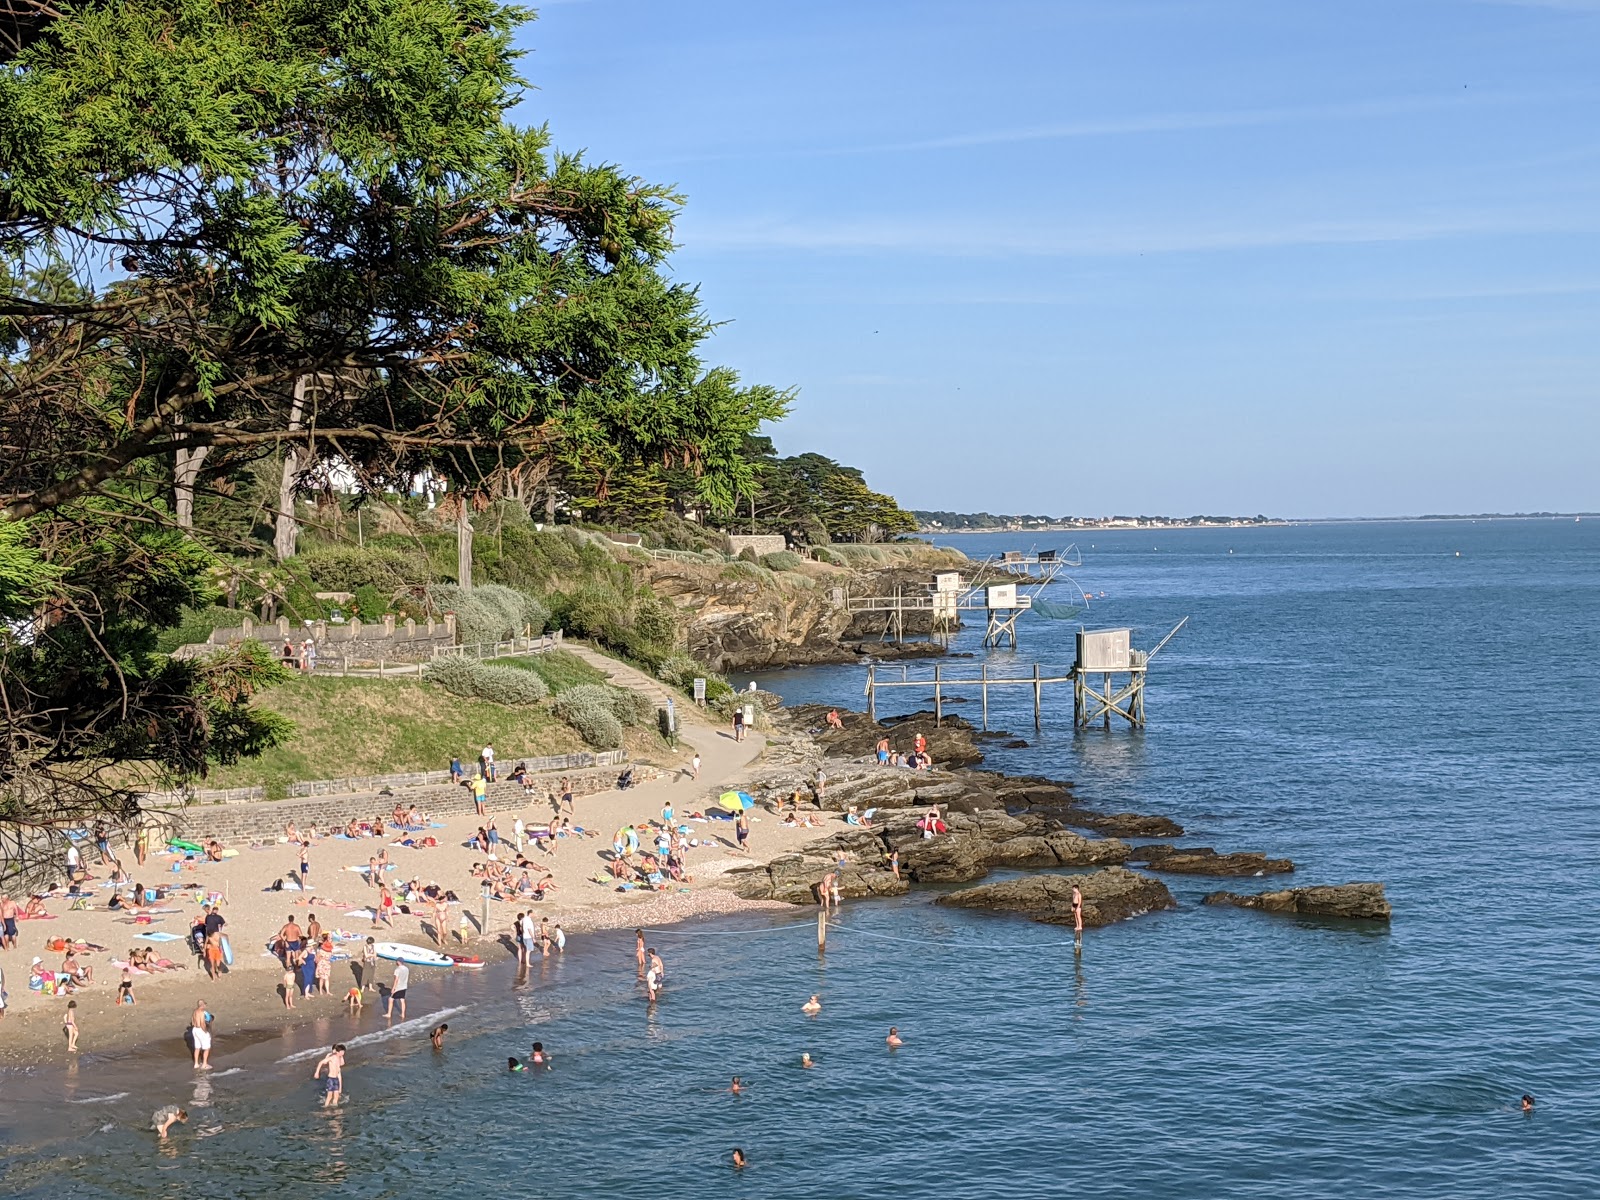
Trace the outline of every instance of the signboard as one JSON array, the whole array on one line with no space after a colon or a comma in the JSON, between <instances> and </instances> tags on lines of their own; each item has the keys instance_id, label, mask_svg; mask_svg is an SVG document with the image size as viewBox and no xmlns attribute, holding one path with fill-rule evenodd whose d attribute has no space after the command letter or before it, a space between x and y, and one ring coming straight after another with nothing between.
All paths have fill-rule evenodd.
<instances>
[{"instance_id":1,"label":"signboard","mask_svg":"<svg viewBox=\"0 0 1600 1200\"><path fill-rule=\"evenodd\" d=\"M693 695L694 699L697 704L704 705L706 698L706 692L707 682L705 678L698 677L693 679Z\"/></svg>"},{"instance_id":2,"label":"signboard","mask_svg":"<svg viewBox=\"0 0 1600 1200\"><path fill-rule=\"evenodd\" d=\"M942 593L959 592L961 588L961 575L957 572L941 572L934 575L935 592Z\"/></svg>"},{"instance_id":3,"label":"signboard","mask_svg":"<svg viewBox=\"0 0 1600 1200\"><path fill-rule=\"evenodd\" d=\"M1008 610L1017 608L1016 584L1011 584L989 586L987 590L986 607L992 610Z\"/></svg>"},{"instance_id":4,"label":"signboard","mask_svg":"<svg viewBox=\"0 0 1600 1200\"><path fill-rule=\"evenodd\" d=\"M1117 672L1130 670L1131 629L1119 629L1092 631L1078 631L1077 636L1077 669L1087 672Z\"/></svg>"}]
</instances>

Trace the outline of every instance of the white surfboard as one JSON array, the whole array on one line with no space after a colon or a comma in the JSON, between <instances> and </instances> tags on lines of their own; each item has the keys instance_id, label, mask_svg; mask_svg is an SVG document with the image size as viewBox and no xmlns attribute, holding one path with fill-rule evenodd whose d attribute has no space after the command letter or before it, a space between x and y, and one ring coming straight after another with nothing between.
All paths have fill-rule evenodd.
<instances>
[{"instance_id":1,"label":"white surfboard","mask_svg":"<svg viewBox=\"0 0 1600 1200\"><path fill-rule=\"evenodd\" d=\"M449 957L430 949L410 944L385 942L375 944L375 951L378 957L389 960L403 962L409 965L431 967L452 967L456 964Z\"/></svg>"}]
</instances>

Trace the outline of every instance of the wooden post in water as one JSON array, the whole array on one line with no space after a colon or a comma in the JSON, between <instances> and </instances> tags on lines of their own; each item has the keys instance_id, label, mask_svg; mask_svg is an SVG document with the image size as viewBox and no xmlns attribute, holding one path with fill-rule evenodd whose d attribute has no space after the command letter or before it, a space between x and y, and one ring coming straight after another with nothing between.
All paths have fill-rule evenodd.
<instances>
[{"instance_id":1,"label":"wooden post in water","mask_svg":"<svg viewBox=\"0 0 1600 1200\"><path fill-rule=\"evenodd\" d=\"M1035 663L1033 669L1034 722L1036 731L1041 728L1041 705L1042 699L1039 664Z\"/></svg>"},{"instance_id":2,"label":"wooden post in water","mask_svg":"<svg viewBox=\"0 0 1600 1200\"><path fill-rule=\"evenodd\" d=\"M869 719L875 721L875 664L869 664L866 690Z\"/></svg>"},{"instance_id":3,"label":"wooden post in water","mask_svg":"<svg viewBox=\"0 0 1600 1200\"><path fill-rule=\"evenodd\" d=\"M984 732L988 730L988 691L987 666L985 662L981 669L982 720Z\"/></svg>"},{"instance_id":4,"label":"wooden post in water","mask_svg":"<svg viewBox=\"0 0 1600 1200\"><path fill-rule=\"evenodd\" d=\"M934 692L936 727L942 726L941 668L937 663L934 668Z\"/></svg>"},{"instance_id":5,"label":"wooden post in water","mask_svg":"<svg viewBox=\"0 0 1600 1200\"><path fill-rule=\"evenodd\" d=\"M826 897L824 897L823 906L819 909L817 931L818 946L819 952L825 951L826 945L826 935L828 919L827 914L827 904Z\"/></svg>"}]
</instances>

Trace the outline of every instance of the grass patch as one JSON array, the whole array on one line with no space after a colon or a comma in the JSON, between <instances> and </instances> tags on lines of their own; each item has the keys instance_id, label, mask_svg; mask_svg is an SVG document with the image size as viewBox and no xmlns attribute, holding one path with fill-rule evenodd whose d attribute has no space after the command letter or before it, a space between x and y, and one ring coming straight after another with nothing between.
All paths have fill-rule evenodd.
<instances>
[{"instance_id":1,"label":"grass patch","mask_svg":"<svg viewBox=\"0 0 1600 1200\"><path fill-rule=\"evenodd\" d=\"M285 796L289 782L447 768L453 754L471 762L487 740L511 766L515 755L557 755L585 750L581 737L543 706L515 708L457 697L423 681L329 678L302 678L264 692L258 703L293 720L297 731L287 743L253 760L213 769L201 787L223 788L264 785L270 798Z\"/></svg>"},{"instance_id":2,"label":"grass patch","mask_svg":"<svg viewBox=\"0 0 1600 1200\"><path fill-rule=\"evenodd\" d=\"M576 655L566 651L555 650L531 656L495 660L496 664L529 670L543 680L553 695L574 686L606 682L607 676Z\"/></svg>"}]
</instances>

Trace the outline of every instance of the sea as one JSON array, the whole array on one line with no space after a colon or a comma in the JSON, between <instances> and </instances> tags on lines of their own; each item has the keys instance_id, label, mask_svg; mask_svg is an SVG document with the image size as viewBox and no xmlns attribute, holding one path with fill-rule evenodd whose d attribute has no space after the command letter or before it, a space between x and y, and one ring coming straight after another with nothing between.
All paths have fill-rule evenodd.
<instances>
[{"instance_id":1,"label":"sea","mask_svg":"<svg viewBox=\"0 0 1600 1200\"><path fill-rule=\"evenodd\" d=\"M1168 877L1180 908L1088 933L1080 956L1062 930L1010 915L939 909L925 890L900 900L848 902L819 954L812 912L748 915L650 931L669 968L662 1001L645 1004L628 931L573 939L560 959L412 982L409 1022L340 1018L233 1049L223 1026L215 1072L197 1080L174 1048L88 1057L75 1071L0 1075L0 1196L19 1197L722 1197L983 1200L993 1197L1592 1197L1600 1195L1600 956L1593 948L1600 845L1600 522L1567 518L1106 531L1078 534L1074 559L1045 595L1063 604L1091 597L1076 619L1020 618L1017 648L987 653L994 672L1068 666L1077 628L1129 627L1147 650L1184 616L1189 621L1151 663L1146 729L1072 730L1070 689L1047 687L1039 730L1027 688L993 701L989 722L1028 744L991 753L994 768L1072 780L1086 805L1171 816L1187 829L1182 843L1292 857L1294 876L1238 880ZM1380 879L1395 910L1391 924L1342 923L1201 906L1205 891ZM759 676L787 699L861 707L865 668L850 664ZM351 1044L345 1106L324 1112L309 1074L319 1048L337 1037ZM1067 549L1067 534L944 538L976 558L1006 550ZM193 1119L162 1146L146 1131L152 1108L187 1102ZM975 667L984 656L979 623L954 636L949 672ZM536 1038L554 1055L549 1071L508 1072ZM915 688L885 694L884 712L932 701ZM423 1034L441 1018L451 1031L437 1054ZM976 699L950 710L978 721Z\"/></svg>"}]
</instances>

